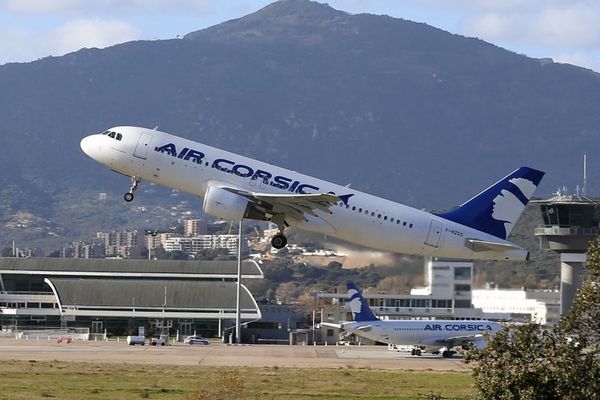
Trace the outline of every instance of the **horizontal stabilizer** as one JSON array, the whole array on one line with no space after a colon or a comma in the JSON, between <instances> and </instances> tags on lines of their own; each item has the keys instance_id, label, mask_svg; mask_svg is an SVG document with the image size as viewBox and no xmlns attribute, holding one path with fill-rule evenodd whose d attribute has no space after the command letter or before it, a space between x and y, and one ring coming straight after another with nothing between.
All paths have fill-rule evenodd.
<instances>
[{"instance_id":1,"label":"horizontal stabilizer","mask_svg":"<svg viewBox=\"0 0 600 400\"><path fill-rule=\"evenodd\" d=\"M354 329L354 330L358 330L363 332L367 332L371 330L372 329L372 325L361 325L363 326L359 326L355 328Z\"/></svg>"},{"instance_id":2,"label":"horizontal stabilizer","mask_svg":"<svg viewBox=\"0 0 600 400\"><path fill-rule=\"evenodd\" d=\"M342 329L343 329L342 324L338 324L325 322L321 322L319 325L319 327L323 326L331 328Z\"/></svg>"},{"instance_id":3,"label":"horizontal stabilizer","mask_svg":"<svg viewBox=\"0 0 600 400\"><path fill-rule=\"evenodd\" d=\"M474 239L465 239L465 246L475 252L494 251L498 251L502 252L512 250L524 250L518 246L511 243L502 243L485 241Z\"/></svg>"}]
</instances>

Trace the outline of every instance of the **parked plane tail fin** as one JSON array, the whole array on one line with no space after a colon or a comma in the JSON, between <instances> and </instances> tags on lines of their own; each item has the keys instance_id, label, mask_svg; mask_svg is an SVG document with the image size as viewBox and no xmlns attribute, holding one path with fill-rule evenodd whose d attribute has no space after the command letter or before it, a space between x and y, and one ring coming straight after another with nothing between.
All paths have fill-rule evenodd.
<instances>
[{"instance_id":1,"label":"parked plane tail fin","mask_svg":"<svg viewBox=\"0 0 600 400\"><path fill-rule=\"evenodd\" d=\"M452 211L438 216L449 220L484 232L505 240L508 236L540 182L545 173L528 167L521 167L505 177Z\"/></svg>"},{"instance_id":2,"label":"parked plane tail fin","mask_svg":"<svg viewBox=\"0 0 600 400\"><path fill-rule=\"evenodd\" d=\"M351 309L353 316L354 321L359 322L375 321L379 320L373 313L362 295L359 288L353 283L349 282L347 285L349 297L347 304Z\"/></svg>"}]
</instances>

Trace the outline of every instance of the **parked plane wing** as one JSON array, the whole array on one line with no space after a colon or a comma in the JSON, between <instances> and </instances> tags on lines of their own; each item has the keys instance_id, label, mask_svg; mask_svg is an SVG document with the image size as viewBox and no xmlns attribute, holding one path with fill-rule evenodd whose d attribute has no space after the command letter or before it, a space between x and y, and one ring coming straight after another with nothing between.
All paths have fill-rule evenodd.
<instances>
[{"instance_id":1,"label":"parked plane wing","mask_svg":"<svg viewBox=\"0 0 600 400\"><path fill-rule=\"evenodd\" d=\"M476 334L474 335L470 335L456 336L435 340L428 344L433 344L443 346L445 346L449 348L462 345L464 344L471 343L485 339L482 334Z\"/></svg>"}]
</instances>

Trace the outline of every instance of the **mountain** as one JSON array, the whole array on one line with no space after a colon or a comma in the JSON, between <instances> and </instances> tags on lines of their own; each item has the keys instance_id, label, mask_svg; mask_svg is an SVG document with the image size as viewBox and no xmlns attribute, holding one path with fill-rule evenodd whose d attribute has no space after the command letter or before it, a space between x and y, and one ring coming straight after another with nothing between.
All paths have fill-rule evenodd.
<instances>
[{"instance_id":1,"label":"mountain","mask_svg":"<svg viewBox=\"0 0 600 400\"><path fill-rule=\"evenodd\" d=\"M244 17L188 34L182 39L130 42L104 49L85 49L59 57L49 57L29 63L0 65L0 135L3 145L0 160L0 237L6 241L15 236L32 241L58 241L110 227L168 225L171 209L183 200L185 212L198 212L201 202L146 185L132 206L121 203L121 196L128 188L129 181L104 169L81 152L79 142L83 136L117 125L159 126L162 130L339 183L418 207L441 209L458 204L522 164L548 171L539 193L551 193L558 185L580 183L580 158L585 151L591 156L589 174L592 190L600 168L591 155L600 149L600 74L575 66L526 57L479 40L452 34L424 24L385 16L343 13L324 4L303 0L282 0ZM18 212L32 215L37 224L34 235L30 225L14 222ZM98 192L109 192L108 201L98 201Z\"/></svg>"}]
</instances>

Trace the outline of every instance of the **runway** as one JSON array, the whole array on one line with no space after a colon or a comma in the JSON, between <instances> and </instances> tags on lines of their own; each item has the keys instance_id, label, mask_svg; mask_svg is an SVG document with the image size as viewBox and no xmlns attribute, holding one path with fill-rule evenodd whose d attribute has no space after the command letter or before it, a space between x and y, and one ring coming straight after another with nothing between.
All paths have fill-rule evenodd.
<instances>
[{"instance_id":1,"label":"runway","mask_svg":"<svg viewBox=\"0 0 600 400\"><path fill-rule=\"evenodd\" d=\"M27 360L46 361L51 360L96 363L123 363L140 364L183 365L271 367L322 368L363 368L389 370L414 370L461 371L471 369L459 358L445 359L435 355L425 354L419 358L404 352L389 351L385 346L363 346L359 347L264 345L227 345L217 342L206 346L198 345L193 346L177 343L164 347L140 346L130 346L123 342L74 342L69 344L43 340L28 340L0 339L0 360Z\"/></svg>"}]
</instances>

